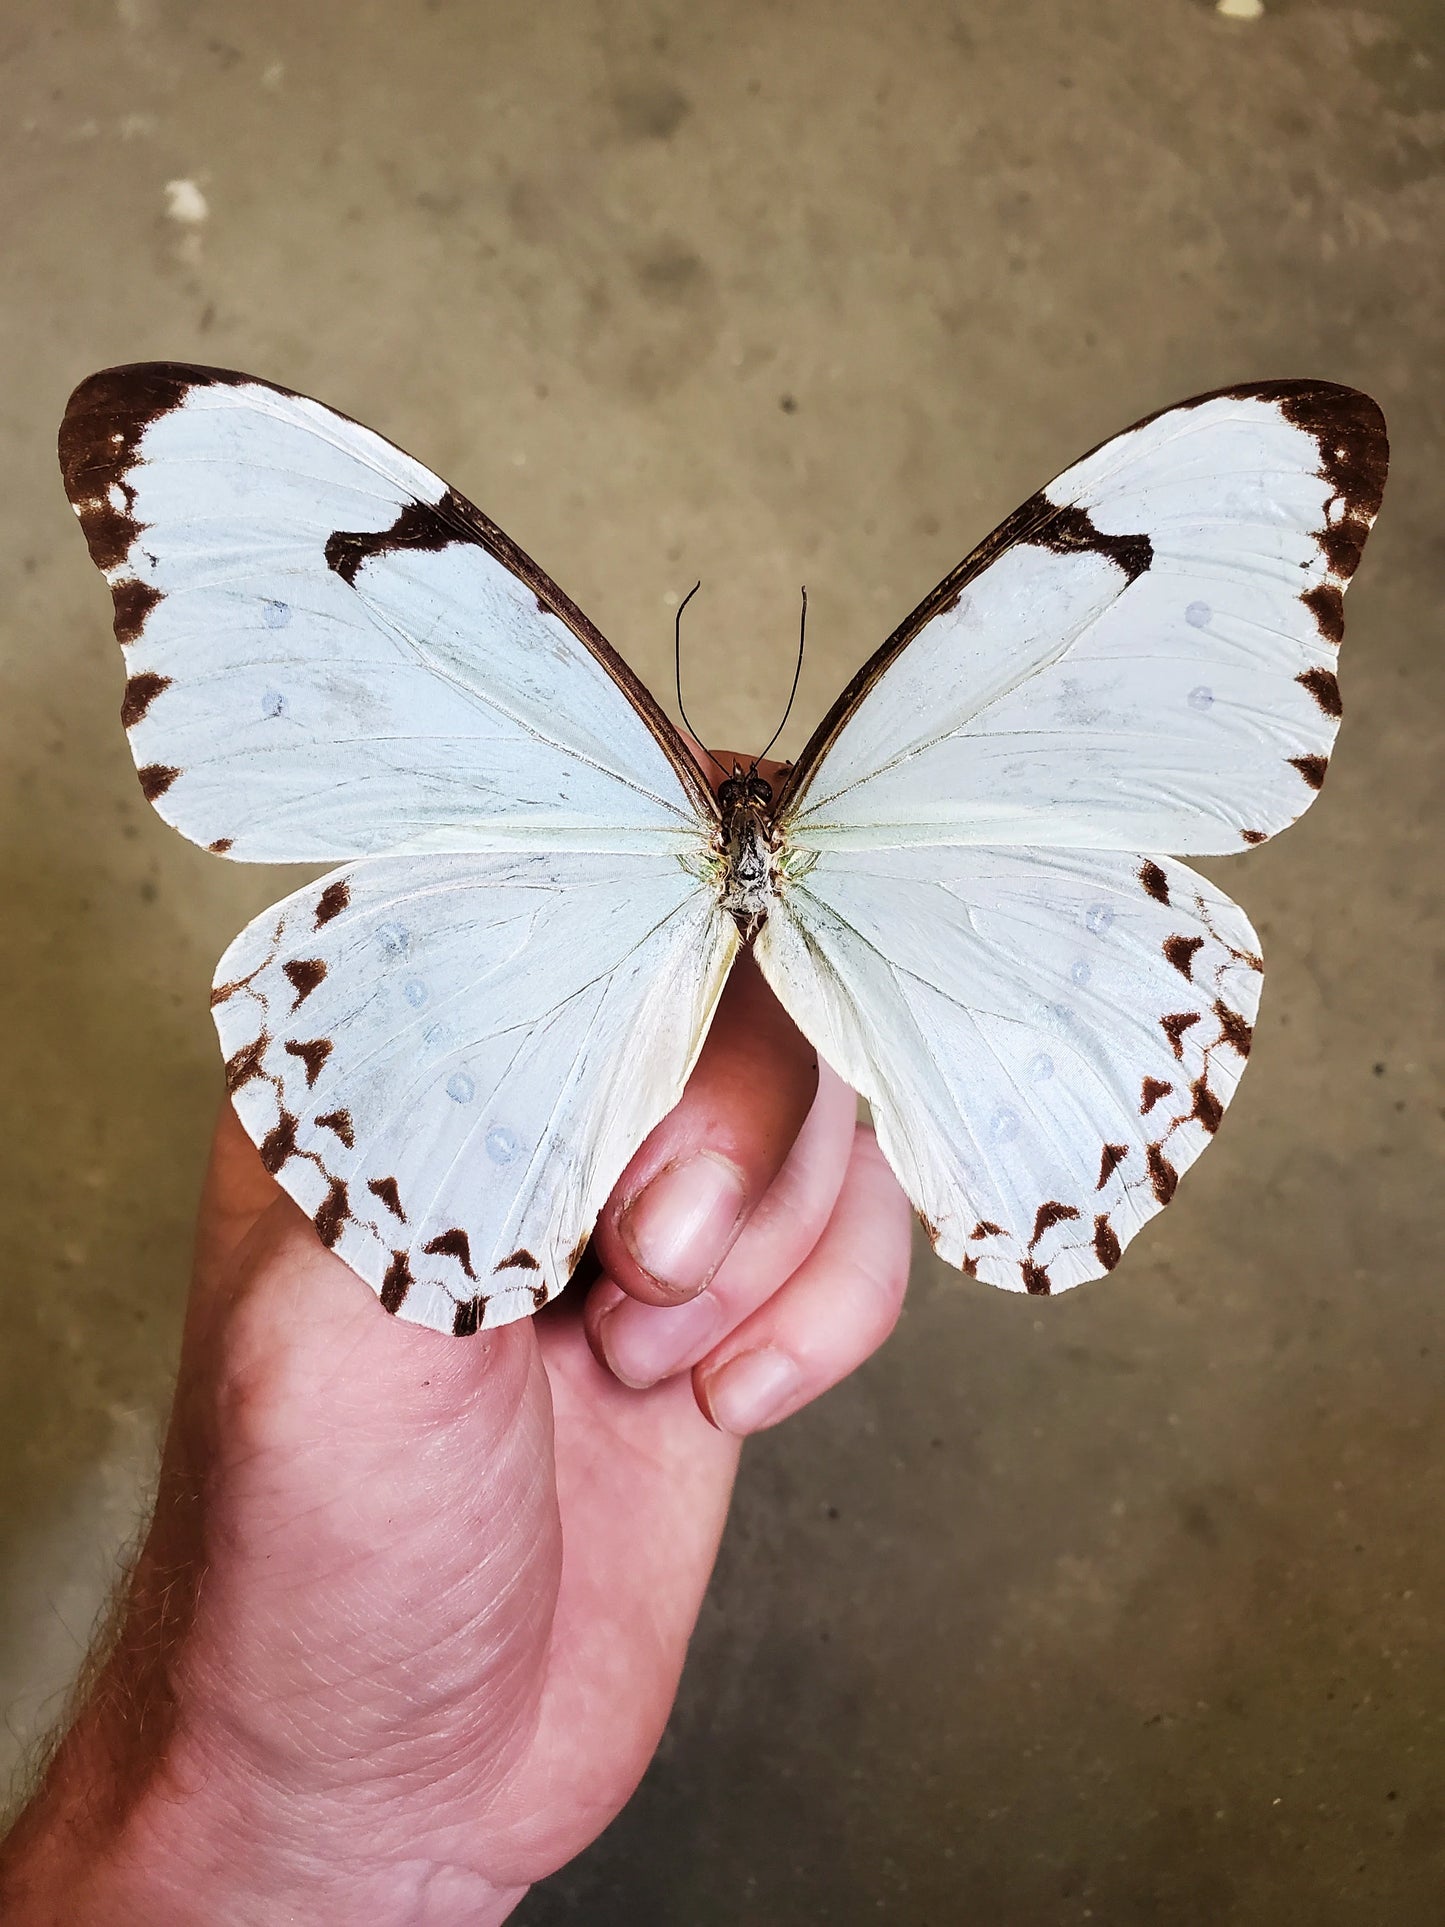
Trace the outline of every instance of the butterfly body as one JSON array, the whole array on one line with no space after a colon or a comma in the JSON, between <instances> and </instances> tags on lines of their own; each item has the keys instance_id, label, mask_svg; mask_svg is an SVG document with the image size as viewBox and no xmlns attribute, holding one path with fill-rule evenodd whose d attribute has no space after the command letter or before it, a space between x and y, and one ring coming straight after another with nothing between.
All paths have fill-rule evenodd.
<instances>
[{"instance_id":1,"label":"butterfly body","mask_svg":"<svg viewBox=\"0 0 1445 1927\"><path fill-rule=\"evenodd\" d=\"M642 1139L678 1099L742 945L813 1048L870 1103L880 1144L942 1258L986 1283L1037 1295L1108 1272L1217 1132L1248 1057L1263 976L1259 943L1242 909L1178 858L1243 851L1291 824L1319 793L1339 722L1342 599L1380 502L1388 456L1383 421L1369 397L1325 381L1266 382L1214 392L1148 418L1085 456L982 541L859 671L778 788L738 765L714 795L682 736L585 615L479 510L391 443L311 400L231 371L161 363L103 371L76 389L60 432L61 471L94 559L108 580L128 672L122 710L144 795L182 833L230 860L340 863L247 926L222 957L211 998L233 1103L269 1171L395 1316L462 1335L528 1315L564 1287L606 1198Z\"/></svg>"},{"instance_id":2,"label":"butterfly body","mask_svg":"<svg viewBox=\"0 0 1445 1927\"><path fill-rule=\"evenodd\" d=\"M753 769L745 776L738 770L719 787L720 825L718 835L720 907L731 916L744 943L752 942L765 922L778 894L779 839L773 816L773 787Z\"/></svg>"}]
</instances>

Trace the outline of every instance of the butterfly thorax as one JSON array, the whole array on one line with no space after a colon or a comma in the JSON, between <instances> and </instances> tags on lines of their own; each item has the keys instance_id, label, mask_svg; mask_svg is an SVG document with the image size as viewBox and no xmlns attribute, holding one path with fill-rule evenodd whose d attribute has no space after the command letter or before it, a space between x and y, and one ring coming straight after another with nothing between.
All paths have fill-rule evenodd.
<instances>
[{"instance_id":1,"label":"butterfly thorax","mask_svg":"<svg viewBox=\"0 0 1445 1927\"><path fill-rule=\"evenodd\" d=\"M745 775L739 770L719 787L719 803L721 814L720 847L721 865L720 906L732 915L745 942L751 940L763 925L776 894L777 835L772 818L772 786L754 773Z\"/></svg>"}]
</instances>

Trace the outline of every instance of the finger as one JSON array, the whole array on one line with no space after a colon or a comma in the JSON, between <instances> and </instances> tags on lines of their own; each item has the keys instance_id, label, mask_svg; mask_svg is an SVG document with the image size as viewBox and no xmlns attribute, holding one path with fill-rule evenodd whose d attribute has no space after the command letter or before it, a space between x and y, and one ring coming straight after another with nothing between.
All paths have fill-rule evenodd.
<instances>
[{"instance_id":1,"label":"finger","mask_svg":"<svg viewBox=\"0 0 1445 1927\"><path fill-rule=\"evenodd\" d=\"M681 1101L634 1155L599 1220L594 1240L600 1267L625 1293L656 1306L693 1297L707 1284L781 1168L811 1108L817 1086L817 1056L792 1024L746 953L736 960L709 1034Z\"/></svg>"},{"instance_id":2,"label":"finger","mask_svg":"<svg viewBox=\"0 0 1445 1927\"><path fill-rule=\"evenodd\" d=\"M821 1061L816 1096L807 1118L780 1172L709 1284L698 1296L680 1305L660 1306L630 1298L609 1280L601 1280L588 1296L585 1314L586 1332L595 1354L626 1385L639 1390L692 1366L786 1281L810 1253L832 1214L848 1167L856 1113L855 1094Z\"/></svg>"},{"instance_id":3,"label":"finger","mask_svg":"<svg viewBox=\"0 0 1445 1927\"><path fill-rule=\"evenodd\" d=\"M786 1284L694 1369L692 1384L701 1410L719 1429L741 1437L781 1421L841 1380L875 1351L896 1324L907 1282L912 1214L870 1131L860 1126L838 1205L815 1249Z\"/></svg>"}]
</instances>

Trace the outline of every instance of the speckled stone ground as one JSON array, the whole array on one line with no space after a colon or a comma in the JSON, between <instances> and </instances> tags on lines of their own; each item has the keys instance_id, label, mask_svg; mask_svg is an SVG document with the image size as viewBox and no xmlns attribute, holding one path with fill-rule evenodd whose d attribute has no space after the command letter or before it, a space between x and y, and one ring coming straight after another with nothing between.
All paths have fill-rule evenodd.
<instances>
[{"instance_id":1,"label":"speckled stone ground","mask_svg":"<svg viewBox=\"0 0 1445 1927\"><path fill-rule=\"evenodd\" d=\"M1261 20L1228 20L1197 0L833 0L287 5L13 0L0 21L3 678L5 1251L0 1297L0 1690L12 1759L53 1714L140 1500L173 1362L192 1204L219 1078L204 989L224 941L291 877L229 868L168 833L139 798L116 717L121 667L53 466L53 430L72 381L106 362L164 354L240 366L320 395L393 435L476 498L564 584L657 688L666 686L672 599L701 575L688 667L696 713L716 741L760 742L785 694L798 581L813 594L813 639L788 748L897 618L999 517L1087 445L1157 405L1232 379L1314 372L1371 388L1391 415L1397 458L1384 516L1350 606L1344 735L1322 803L1284 840L1216 871L1255 916L1271 965L1254 1063L1218 1145L1112 1281L1050 1305L989 1294L920 1257L904 1327L867 1372L749 1453L736 1514L669 1738L638 1799L599 1846L524 1903L527 1926L1169 1923L1411 1927L1439 1920L1445 1875L1445 1604L1440 1029L1442 224L1445 220L1445 17L1431 0L1270 1Z\"/></svg>"}]
</instances>

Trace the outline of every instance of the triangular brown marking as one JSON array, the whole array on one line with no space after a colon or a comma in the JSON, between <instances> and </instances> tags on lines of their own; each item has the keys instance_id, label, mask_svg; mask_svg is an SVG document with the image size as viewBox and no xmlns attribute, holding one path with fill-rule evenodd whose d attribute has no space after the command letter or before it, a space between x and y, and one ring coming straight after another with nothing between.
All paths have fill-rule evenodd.
<instances>
[{"instance_id":1,"label":"triangular brown marking","mask_svg":"<svg viewBox=\"0 0 1445 1927\"><path fill-rule=\"evenodd\" d=\"M920 1224L929 1240L930 1244L936 1245L938 1234L937 1224L921 1211L916 1213Z\"/></svg>"},{"instance_id":2,"label":"triangular brown marking","mask_svg":"<svg viewBox=\"0 0 1445 1927\"><path fill-rule=\"evenodd\" d=\"M1216 1131L1223 1116L1223 1106L1210 1089L1205 1076L1200 1076L1191 1086L1193 1107L1189 1115L1201 1124L1211 1135Z\"/></svg>"},{"instance_id":3,"label":"triangular brown marking","mask_svg":"<svg viewBox=\"0 0 1445 1927\"><path fill-rule=\"evenodd\" d=\"M224 855L233 847L234 839L227 837L223 837L210 842L207 847L211 853Z\"/></svg>"},{"instance_id":4,"label":"triangular brown marking","mask_svg":"<svg viewBox=\"0 0 1445 1927\"><path fill-rule=\"evenodd\" d=\"M1147 1115L1161 1098L1171 1093L1174 1087L1171 1083L1159 1080L1151 1076L1147 1076L1142 1080L1141 1092L1140 1115Z\"/></svg>"},{"instance_id":5,"label":"triangular brown marking","mask_svg":"<svg viewBox=\"0 0 1445 1927\"><path fill-rule=\"evenodd\" d=\"M154 802L165 793L183 772L177 767L158 764L148 764L138 769L137 774L142 791L147 801Z\"/></svg>"},{"instance_id":6,"label":"triangular brown marking","mask_svg":"<svg viewBox=\"0 0 1445 1927\"><path fill-rule=\"evenodd\" d=\"M1102 1189L1118 1166L1128 1155L1129 1146L1112 1143L1104 1143L1102 1150L1099 1176L1096 1185L1096 1190Z\"/></svg>"},{"instance_id":7,"label":"triangular brown marking","mask_svg":"<svg viewBox=\"0 0 1445 1927\"><path fill-rule=\"evenodd\" d=\"M478 1295L469 1300L457 1303L452 1329L454 1335L463 1337L474 1335L479 1329L487 1300L485 1296Z\"/></svg>"},{"instance_id":8,"label":"triangular brown marking","mask_svg":"<svg viewBox=\"0 0 1445 1927\"><path fill-rule=\"evenodd\" d=\"M163 598L162 592L150 584L134 578L127 578L113 582L114 628L118 641L128 647L140 638L149 615Z\"/></svg>"},{"instance_id":9,"label":"triangular brown marking","mask_svg":"<svg viewBox=\"0 0 1445 1927\"><path fill-rule=\"evenodd\" d=\"M1343 595L1340 587L1331 583L1322 583L1302 594L1299 598L1312 614L1323 638L1337 648L1342 641L1344 632Z\"/></svg>"},{"instance_id":10,"label":"triangular brown marking","mask_svg":"<svg viewBox=\"0 0 1445 1927\"><path fill-rule=\"evenodd\" d=\"M1138 874L1138 878L1148 895L1164 905L1170 905L1170 899L1167 876L1161 867L1151 860L1146 859L1141 865Z\"/></svg>"},{"instance_id":11,"label":"triangular brown marking","mask_svg":"<svg viewBox=\"0 0 1445 1927\"><path fill-rule=\"evenodd\" d=\"M475 1282L476 1276L472 1264L468 1234L461 1228L453 1227L435 1237L423 1247L427 1255L441 1255L453 1258L460 1264L467 1277Z\"/></svg>"},{"instance_id":12,"label":"triangular brown marking","mask_svg":"<svg viewBox=\"0 0 1445 1927\"><path fill-rule=\"evenodd\" d=\"M140 722L157 696L172 685L172 678L153 672L147 671L131 676L126 683L121 708L121 722L128 730Z\"/></svg>"},{"instance_id":13,"label":"triangular brown marking","mask_svg":"<svg viewBox=\"0 0 1445 1927\"><path fill-rule=\"evenodd\" d=\"M288 960L283 966L283 973L290 982L296 994L292 1007L293 1011L317 988L327 975L327 965L320 959Z\"/></svg>"},{"instance_id":14,"label":"triangular brown marking","mask_svg":"<svg viewBox=\"0 0 1445 1927\"><path fill-rule=\"evenodd\" d=\"M322 1243L329 1249L334 1248L350 1215L347 1187L342 1180L332 1177L327 1195L315 1213L313 1221Z\"/></svg>"},{"instance_id":15,"label":"triangular brown marking","mask_svg":"<svg viewBox=\"0 0 1445 1927\"><path fill-rule=\"evenodd\" d=\"M1252 1042L1252 1026L1236 1011L1217 999L1213 1007L1214 1014L1220 1025L1220 1042L1228 1044L1242 1057L1248 1058Z\"/></svg>"},{"instance_id":16,"label":"triangular brown marking","mask_svg":"<svg viewBox=\"0 0 1445 1927\"><path fill-rule=\"evenodd\" d=\"M973 1278L978 1276L977 1260L966 1253L960 1261L960 1269L963 1275Z\"/></svg>"},{"instance_id":17,"label":"triangular brown marking","mask_svg":"<svg viewBox=\"0 0 1445 1927\"><path fill-rule=\"evenodd\" d=\"M1328 759L1324 756L1315 754L1286 759L1299 773L1309 787L1316 791L1321 789L1327 769Z\"/></svg>"},{"instance_id":18,"label":"triangular brown marking","mask_svg":"<svg viewBox=\"0 0 1445 1927\"><path fill-rule=\"evenodd\" d=\"M329 1129L335 1133L347 1149L354 1148L354 1132L352 1119L349 1111L343 1109L334 1111L317 1117L316 1122L318 1126Z\"/></svg>"},{"instance_id":19,"label":"triangular brown marking","mask_svg":"<svg viewBox=\"0 0 1445 1927\"><path fill-rule=\"evenodd\" d=\"M590 1233L579 1239L568 1259L567 1274L569 1281L577 1271L587 1250L590 1239Z\"/></svg>"},{"instance_id":20,"label":"triangular brown marking","mask_svg":"<svg viewBox=\"0 0 1445 1927\"><path fill-rule=\"evenodd\" d=\"M1171 1201L1177 1187L1178 1173L1171 1163L1164 1157L1161 1147L1157 1142L1147 1146L1147 1168L1154 1194L1161 1205L1166 1205Z\"/></svg>"},{"instance_id":21,"label":"triangular brown marking","mask_svg":"<svg viewBox=\"0 0 1445 1927\"><path fill-rule=\"evenodd\" d=\"M259 1155L264 1168L270 1175L275 1176L289 1158L297 1153L296 1131L298 1119L283 1107L278 1121L259 1146Z\"/></svg>"},{"instance_id":22,"label":"triangular brown marking","mask_svg":"<svg viewBox=\"0 0 1445 1927\"><path fill-rule=\"evenodd\" d=\"M233 1094L244 1085L253 1079L263 1075L263 1057L269 1042L269 1036L264 1031L254 1041L238 1050L225 1064L225 1082L228 1093Z\"/></svg>"},{"instance_id":23,"label":"triangular brown marking","mask_svg":"<svg viewBox=\"0 0 1445 1927\"><path fill-rule=\"evenodd\" d=\"M527 1250L519 1248L501 1261L494 1269L498 1272L511 1268L539 1271L541 1267L534 1255Z\"/></svg>"},{"instance_id":24,"label":"triangular brown marking","mask_svg":"<svg viewBox=\"0 0 1445 1927\"><path fill-rule=\"evenodd\" d=\"M287 1053L301 1060L304 1065L308 1089L313 1087L333 1049L332 1040L322 1038L306 1041L286 1041L283 1048Z\"/></svg>"},{"instance_id":25,"label":"triangular brown marking","mask_svg":"<svg viewBox=\"0 0 1445 1927\"><path fill-rule=\"evenodd\" d=\"M1164 940L1162 950L1166 959L1186 980L1190 980L1193 960L1204 944L1204 938L1197 936L1172 935Z\"/></svg>"},{"instance_id":26,"label":"triangular brown marking","mask_svg":"<svg viewBox=\"0 0 1445 1927\"><path fill-rule=\"evenodd\" d=\"M395 1250L392 1254L390 1263L383 1279L380 1295L381 1304L387 1312L395 1315L404 1301L414 1281L410 1268L408 1255L405 1251Z\"/></svg>"},{"instance_id":27,"label":"triangular brown marking","mask_svg":"<svg viewBox=\"0 0 1445 1927\"><path fill-rule=\"evenodd\" d=\"M1095 1217L1093 1246L1096 1257L1106 1271L1112 1270L1118 1263L1122 1254L1120 1242L1113 1230L1107 1216L1101 1215Z\"/></svg>"},{"instance_id":28,"label":"triangular brown marking","mask_svg":"<svg viewBox=\"0 0 1445 1927\"><path fill-rule=\"evenodd\" d=\"M1241 832L1242 839L1246 844L1251 846L1260 844L1267 840L1267 833L1256 829L1246 829Z\"/></svg>"},{"instance_id":29,"label":"triangular brown marking","mask_svg":"<svg viewBox=\"0 0 1445 1927\"><path fill-rule=\"evenodd\" d=\"M1196 1011L1167 1014L1160 1019L1161 1026L1169 1040L1176 1059L1182 1060L1183 1055L1182 1044L1182 1033L1191 1026L1200 1021L1201 1013Z\"/></svg>"},{"instance_id":30,"label":"triangular brown marking","mask_svg":"<svg viewBox=\"0 0 1445 1927\"><path fill-rule=\"evenodd\" d=\"M1051 1295L1051 1283L1047 1269L1027 1259L1021 1267L1023 1281L1027 1292L1031 1295Z\"/></svg>"},{"instance_id":31,"label":"triangular brown marking","mask_svg":"<svg viewBox=\"0 0 1445 1927\"><path fill-rule=\"evenodd\" d=\"M338 879L330 884L322 893L316 905L314 922L317 929L341 913L348 907L350 899L349 884L344 880Z\"/></svg>"},{"instance_id":32,"label":"triangular brown marking","mask_svg":"<svg viewBox=\"0 0 1445 1927\"><path fill-rule=\"evenodd\" d=\"M1032 1236L1029 1243L1029 1251L1033 1250L1046 1231L1059 1222L1077 1219L1080 1214L1077 1208L1055 1200L1050 1200L1040 1205L1037 1212Z\"/></svg>"},{"instance_id":33,"label":"triangular brown marking","mask_svg":"<svg viewBox=\"0 0 1445 1927\"><path fill-rule=\"evenodd\" d=\"M1130 584L1149 569L1153 560L1153 545L1147 534L1110 535L1098 530L1087 511L1076 505L1057 506L1042 492L1032 500L1045 518L1035 532L1021 539L1030 546L1040 546L1055 554L1098 553L1119 567ZM1019 513L1025 515L1030 505Z\"/></svg>"},{"instance_id":34,"label":"triangular brown marking","mask_svg":"<svg viewBox=\"0 0 1445 1927\"><path fill-rule=\"evenodd\" d=\"M1001 1227L990 1221L980 1220L969 1234L970 1241L976 1241L985 1238L1004 1235Z\"/></svg>"},{"instance_id":35,"label":"triangular brown marking","mask_svg":"<svg viewBox=\"0 0 1445 1927\"><path fill-rule=\"evenodd\" d=\"M398 1220L405 1222L406 1216L401 1204L397 1182L394 1176L388 1176L383 1178L368 1180L367 1189L377 1197Z\"/></svg>"},{"instance_id":36,"label":"triangular brown marking","mask_svg":"<svg viewBox=\"0 0 1445 1927\"><path fill-rule=\"evenodd\" d=\"M1295 680L1310 693L1327 716L1338 719L1342 714L1342 703L1337 676L1332 671L1322 667L1315 667L1298 675Z\"/></svg>"}]
</instances>

